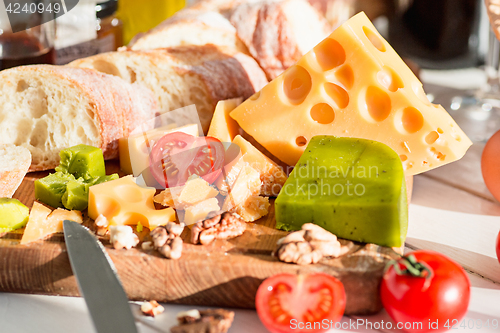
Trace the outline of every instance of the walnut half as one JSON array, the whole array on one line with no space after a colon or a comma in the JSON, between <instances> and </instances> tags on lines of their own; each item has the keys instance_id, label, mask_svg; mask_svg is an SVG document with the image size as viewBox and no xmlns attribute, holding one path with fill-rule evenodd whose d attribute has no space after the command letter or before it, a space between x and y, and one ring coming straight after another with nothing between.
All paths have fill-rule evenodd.
<instances>
[{"instance_id":1,"label":"walnut half","mask_svg":"<svg viewBox=\"0 0 500 333\"><path fill-rule=\"evenodd\" d=\"M244 233L245 229L246 229L245 222L234 213L226 212L222 213L218 212L214 212L210 215L216 214L214 217L195 223L191 230L191 242L194 244L200 244L205 245L209 244L216 239L227 239L237 237Z\"/></svg>"},{"instance_id":2,"label":"walnut half","mask_svg":"<svg viewBox=\"0 0 500 333\"><path fill-rule=\"evenodd\" d=\"M183 242L180 236L185 226L184 224L177 224L173 222L168 222L166 226L159 226L154 229L150 234L153 241L154 248L158 249L161 254L167 258L172 259L178 259L181 257L182 253Z\"/></svg>"},{"instance_id":3,"label":"walnut half","mask_svg":"<svg viewBox=\"0 0 500 333\"><path fill-rule=\"evenodd\" d=\"M279 260L288 263L295 263L301 265L305 265L317 263L324 257L338 257L348 251L348 247L342 246L335 235L320 227L311 223L307 223L302 226L302 230L291 233L278 241L278 247L275 253Z\"/></svg>"},{"instance_id":4,"label":"walnut half","mask_svg":"<svg viewBox=\"0 0 500 333\"><path fill-rule=\"evenodd\" d=\"M171 333L226 333L232 324L234 317L234 312L222 309L210 309L206 310L193 310L183 313L178 314L177 318L178 322L178 325L171 328Z\"/></svg>"}]
</instances>

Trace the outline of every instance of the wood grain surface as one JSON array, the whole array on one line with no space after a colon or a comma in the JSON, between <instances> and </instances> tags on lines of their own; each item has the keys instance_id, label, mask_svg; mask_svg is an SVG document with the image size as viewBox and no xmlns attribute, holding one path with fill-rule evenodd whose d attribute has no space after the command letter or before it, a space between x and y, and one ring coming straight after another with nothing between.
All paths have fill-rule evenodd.
<instances>
[{"instance_id":1,"label":"wood grain surface","mask_svg":"<svg viewBox=\"0 0 500 333\"><path fill-rule=\"evenodd\" d=\"M347 296L346 314L368 314L378 312L381 308L378 292L379 285L386 263L398 255L391 249L374 245L342 241L351 248L346 255L336 259L324 260L315 265L301 266L279 262L272 255L277 240L287 233L275 229L274 208L273 204L269 215L254 223L248 223L246 232L240 237L229 240L218 240L207 246L189 244L190 232L187 227L182 236L185 241L182 258L178 260L165 259L155 251L145 251L138 249L114 250L104 238L103 243L116 268L130 300L156 300L161 302L246 308L253 308L255 293L262 280L277 273L286 272L295 274L316 271L325 272L337 277L343 282ZM72 273L62 234L56 234L45 240L26 245L19 245L22 234L20 230L0 236L0 291L10 292L73 296L79 296L76 280ZM29 173L14 196L30 207L34 203L34 180L47 174L47 172ZM117 162L107 162L108 174L118 170ZM93 222L87 218L87 224Z\"/></svg>"}]
</instances>

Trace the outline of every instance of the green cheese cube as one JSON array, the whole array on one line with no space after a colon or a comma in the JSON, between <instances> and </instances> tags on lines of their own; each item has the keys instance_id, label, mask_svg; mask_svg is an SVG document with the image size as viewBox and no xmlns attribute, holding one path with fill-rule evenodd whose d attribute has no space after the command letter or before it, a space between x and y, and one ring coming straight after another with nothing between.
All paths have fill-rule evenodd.
<instances>
[{"instance_id":1,"label":"green cheese cube","mask_svg":"<svg viewBox=\"0 0 500 333\"><path fill-rule=\"evenodd\" d=\"M284 186L275 202L276 227L285 230L299 230L304 223L315 223L341 238L391 247L398 247L404 244L406 236L408 220L406 186L402 164L398 154L385 144L370 140L351 138L340 138L332 136L317 136L312 138Z\"/></svg>"},{"instance_id":2,"label":"green cheese cube","mask_svg":"<svg viewBox=\"0 0 500 333\"><path fill-rule=\"evenodd\" d=\"M87 180L97 177L105 176L105 167L103 155L101 149L94 147L81 144L65 149L60 152L60 165L55 170L60 172L73 174L77 178L83 178Z\"/></svg>"},{"instance_id":3,"label":"green cheese cube","mask_svg":"<svg viewBox=\"0 0 500 333\"><path fill-rule=\"evenodd\" d=\"M62 198L66 190L66 184L70 181L75 181L75 177L69 173L56 172L45 177L37 180L34 182L35 188L35 199L40 201L55 208L63 207Z\"/></svg>"},{"instance_id":4,"label":"green cheese cube","mask_svg":"<svg viewBox=\"0 0 500 333\"><path fill-rule=\"evenodd\" d=\"M119 178L117 173L106 176L102 176L93 178L87 181L81 178L67 182L65 192L62 198L62 203L65 208L71 210L78 210L82 211L88 207L89 187L95 185L112 180Z\"/></svg>"},{"instance_id":5,"label":"green cheese cube","mask_svg":"<svg viewBox=\"0 0 500 333\"><path fill-rule=\"evenodd\" d=\"M25 226L28 221L29 215L29 209L23 204L19 200L10 198L0 198L0 232L5 232L17 229Z\"/></svg>"}]
</instances>

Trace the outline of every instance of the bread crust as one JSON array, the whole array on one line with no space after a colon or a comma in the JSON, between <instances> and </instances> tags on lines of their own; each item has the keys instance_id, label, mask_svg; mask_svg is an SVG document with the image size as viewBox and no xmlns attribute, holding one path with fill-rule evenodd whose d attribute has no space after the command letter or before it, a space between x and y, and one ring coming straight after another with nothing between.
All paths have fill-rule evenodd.
<instances>
[{"instance_id":1,"label":"bread crust","mask_svg":"<svg viewBox=\"0 0 500 333\"><path fill-rule=\"evenodd\" d=\"M105 160L117 157L118 151L118 139L126 136L138 125L155 116L156 103L152 93L143 87L131 85L118 78L95 71L87 69L74 68L62 66L40 65L13 68L0 72L0 80L7 80L11 81L21 79L28 81L32 78L39 78L38 82L47 82L47 80L57 80L65 85L75 87L80 92L75 98L89 101L93 114L93 121L98 131L98 137L93 139L98 141L97 146L102 149ZM38 171L51 169L57 166L59 160L58 156L53 156L47 161L33 161L28 171ZM23 146L31 150L35 148L25 142ZM58 151L67 147L56 145ZM45 89L47 94L54 93ZM55 150L52 154L59 154ZM79 113L85 110L78 110ZM21 104L17 107L22 108Z\"/></svg>"},{"instance_id":2,"label":"bread crust","mask_svg":"<svg viewBox=\"0 0 500 333\"><path fill-rule=\"evenodd\" d=\"M302 30L307 30L308 23L315 22L316 28L306 32L308 35L306 40L319 42L331 32L329 24L310 4L304 1L270 1L244 2L235 7L230 15L230 21L236 29L239 37L246 45L250 53L258 62L265 72L269 81L275 78L299 60L309 49L304 49L303 40L296 35L295 25ZM299 11L304 8L308 9L308 15L300 18L288 15L287 6L290 11Z\"/></svg>"},{"instance_id":3,"label":"bread crust","mask_svg":"<svg viewBox=\"0 0 500 333\"><path fill-rule=\"evenodd\" d=\"M218 12L201 8L187 8L180 11L157 26L145 33L139 34L134 37L129 44L128 47L135 50L170 47L186 45L202 45L212 43L222 46L231 48L236 51L249 54L246 45L238 37L235 29L227 19ZM216 43L215 39L208 37L211 40L204 40L198 41L196 37L190 38L190 32L196 35L198 31L211 31L213 36L220 35L232 41L223 45ZM183 36L176 41L170 40L167 36L173 29L185 27ZM154 40L156 47L150 47L150 40ZM179 32L175 33L177 39Z\"/></svg>"},{"instance_id":4,"label":"bread crust","mask_svg":"<svg viewBox=\"0 0 500 333\"><path fill-rule=\"evenodd\" d=\"M192 45L152 50L112 52L74 61L69 66L92 68L99 70L106 70L122 77L127 80L131 80L125 68L134 71L138 71L138 63L144 68L149 68L153 71L163 71L165 76L170 70L183 77L195 76L200 79L202 86L193 88L199 88L203 91L205 100L210 106L208 111L197 105L198 112L203 129L207 132L217 101L240 97L248 98L268 83L265 74L253 58L228 48L224 48L209 44L204 45ZM162 110L170 110L188 105L166 105L161 103L163 94L171 94L170 90L155 89L143 78L137 76L137 83L147 86L157 93L157 100ZM104 62L116 67L111 70L107 68L101 69L93 66Z\"/></svg>"},{"instance_id":5,"label":"bread crust","mask_svg":"<svg viewBox=\"0 0 500 333\"><path fill-rule=\"evenodd\" d=\"M6 197L10 198L12 197L24 178L31 164L31 155L27 149L17 147L13 147L9 145L0 145L0 152L12 154L10 160L9 165L3 165L0 169L0 198Z\"/></svg>"}]
</instances>

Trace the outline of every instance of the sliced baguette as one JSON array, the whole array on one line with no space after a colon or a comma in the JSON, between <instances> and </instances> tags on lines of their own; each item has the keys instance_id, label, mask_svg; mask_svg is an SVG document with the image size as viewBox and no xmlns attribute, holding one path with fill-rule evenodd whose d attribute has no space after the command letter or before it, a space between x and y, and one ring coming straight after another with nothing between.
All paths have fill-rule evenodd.
<instances>
[{"instance_id":1,"label":"sliced baguette","mask_svg":"<svg viewBox=\"0 0 500 333\"><path fill-rule=\"evenodd\" d=\"M68 66L91 68L109 74L115 75L131 83L135 82L152 90L162 111L174 110L195 103L203 130L207 133L214 110L218 101L239 97L248 98L267 84L266 76L254 59L246 55L226 48L224 49L209 44L201 46L194 45L163 49L140 51L123 51L106 53L74 61Z\"/></svg>"},{"instance_id":2,"label":"sliced baguette","mask_svg":"<svg viewBox=\"0 0 500 333\"><path fill-rule=\"evenodd\" d=\"M116 77L100 73L93 70L45 65L37 65L12 68L0 72L0 144L12 144L30 149L32 157L30 171L51 169L59 164L59 150L78 144L86 144L101 148L106 159L117 157L118 147L118 139L128 135L131 130L143 122L154 117L156 103L152 93L145 88L137 85L131 85Z\"/></svg>"},{"instance_id":3,"label":"sliced baguette","mask_svg":"<svg viewBox=\"0 0 500 333\"><path fill-rule=\"evenodd\" d=\"M268 79L272 80L297 61L317 44L329 35L332 31L327 21L305 0L290 0L278 1L266 0L255 2L245 2L236 6L230 15L230 21L236 29L238 36L246 45L250 53L258 62L265 72Z\"/></svg>"},{"instance_id":4,"label":"sliced baguette","mask_svg":"<svg viewBox=\"0 0 500 333\"><path fill-rule=\"evenodd\" d=\"M170 18L166 20L156 27L144 34L138 35L127 45L134 50L140 50L161 48L184 45L199 45L212 44L229 48L239 52L248 54L248 51L244 43L237 37L236 30L226 18L219 13L215 11L188 8L180 11Z\"/></svg>"},{"instance_id":5,"label":"sliced baguette","mask_svg":"<svg viewBox=\"0 0 500 333\"><path fill-rule=\"evenodd\" d=\"M0 145L0 198L7 197L11 198L21 183L31 164L31 155L28 149L22 147L18 147L14 145Z\"/></svg>"}]
</instances>

